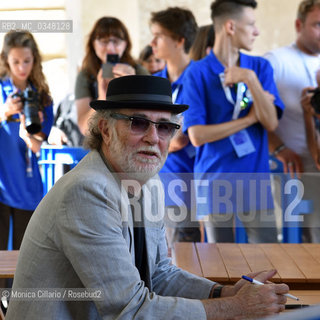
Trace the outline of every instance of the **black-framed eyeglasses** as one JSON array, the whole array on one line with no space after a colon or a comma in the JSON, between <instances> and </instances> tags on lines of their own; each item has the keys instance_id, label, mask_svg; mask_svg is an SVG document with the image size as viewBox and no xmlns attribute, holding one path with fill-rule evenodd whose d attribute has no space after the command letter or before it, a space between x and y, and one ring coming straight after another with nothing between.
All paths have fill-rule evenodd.
<instances>
[{"instance_id":1,"label":"black-framed eyeglasses","mask_svg":"<svg viewBox=\"0 0 320 320\"><path fill-rule=\"evenodd\" d=\"M155 122L146 118L142 117L134 116L130 116L123 114L117 113L113 113L109 116L117 120L124 120L131 121L131 127L130 127L132 132L138 134L143 134L148 131L149 128L151 124L155 125L159 137L163 138L167 138L172 137L176 130L180 129L180 125L172 122L165 121Z\"/></svg>"},{"instance_id":2,"label":"black-framed eyeglasses","mask_svg":"<svg viewBox=\"0 0 320 320\"><path fill-rule=\"evenodd\" d=\"M116 47L120 46L123 42L125 40L115 37L111 37L106 39L102 38L96 38L96 39L101 46L106 47L107 47L109 43L110 43Z\"/></svg>"}]
</instances>

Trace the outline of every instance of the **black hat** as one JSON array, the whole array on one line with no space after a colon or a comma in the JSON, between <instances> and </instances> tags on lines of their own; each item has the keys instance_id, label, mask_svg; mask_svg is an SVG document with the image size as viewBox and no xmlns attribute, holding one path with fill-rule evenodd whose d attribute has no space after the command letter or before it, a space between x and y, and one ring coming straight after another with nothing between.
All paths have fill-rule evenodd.
<instances>
[{"instance_id":1,"label":"black hat","mask_svg":"<svg viewBox=\"0 0 320 320\"><path fill-rule=\"evenodd\" d=\"M160 77L147 75L132 75L116 78L109 82L108 88L106 96L106 100L95 100L90 102L90 105L94 110L123 108L128 109L138 109L157 110L170 111L175 114L180 113L188 109L188 105L174 104L172 102L172 94L171 85L168 79Z\"/></svg>"}]
</instances>

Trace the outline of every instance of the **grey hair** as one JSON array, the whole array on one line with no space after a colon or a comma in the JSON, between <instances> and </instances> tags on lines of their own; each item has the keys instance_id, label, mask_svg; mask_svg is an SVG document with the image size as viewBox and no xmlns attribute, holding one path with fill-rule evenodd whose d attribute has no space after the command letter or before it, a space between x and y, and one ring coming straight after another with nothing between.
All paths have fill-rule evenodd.
<instances>
[{"instance_id":1,"label":"grey hair","mask_svg":"<svg viewBox=\"0 0 320 320\"><path fill-rule=\"evenodd\" d=\"M182 116L181 112L180 114L172 114L171 119L169 119L173 122L178 123L181 121Z\"/></svg>"},{"instance_id":2,"label":"grey hair","mask_svg":"<svg viewBox=\"0 0 320 320\"><path fill-rule=\"evenodd\" d=\"M110 115L115 111L111 109L107 109L109 110L98 110L92 115L88 121L88 131L85 137L83 144L84 148L86 148L92 150L100 150L102 143L103 140L98 124L101 118L102 119L107 120L110 127L114 126L116 120L111 117Z\"/></svg>"}]
</instances>

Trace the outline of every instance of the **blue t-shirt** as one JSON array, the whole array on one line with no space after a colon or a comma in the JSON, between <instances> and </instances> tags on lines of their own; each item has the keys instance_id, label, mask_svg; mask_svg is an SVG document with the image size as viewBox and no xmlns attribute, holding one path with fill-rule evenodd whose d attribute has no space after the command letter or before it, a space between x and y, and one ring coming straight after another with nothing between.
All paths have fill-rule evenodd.
<instances>
[{"instance_id":1,"label":"blue t-shirt","mask_svg":"<svg viewBox=\"0 0 320 320\"><path fill-rule=\"evenodd\" d=\"M226 212L233 213L237 211L248 211L273 208L270 187L260 185L269 183L269 161L267 131L258 123L246 128L248 134L256 151L239 158L234 149L229 137L213 142L205 144L196 149L196 156L194 170L196 174L195 180L201 180L202 185L198 188L198 194L208 197L197 202L211 202L213 197L225 197L225 202L212 207L211 203L205 210L205 204L200 211L200 215L215 212ZM208 56L192 65L187 71L184 81L184 100L190 107L184 114L184 133L189 127L197 125L218 124L231 121L235 105L228 101L222 86L219 74L224 73L224 68L212 51ZM274 103L277 108L279 118L284 107L279 97L277 89L273 79L273 70L267 59L246 55L240 52L240 67L254 70L264 89L274 95L275 99ZM245 117L249 112L252 102L249 91L246 86L244 96L248 96L249 103L240 113L238 118ZM240 189L245 189L244 193L257 192L254 197L255 205L249 205L250 200L246 195L239 195ZM231 91L234 100L236 94L234 85ZM241 187L242 183L248 186L252 188ZM244 205L235 205L243 200ZM264 188L268 188L268 192L263 192Z\"/></svg>"},{"instance_id":2,"label":"blue t-shirt","mask_svg":"<svg viewBox=\"0 0 320 320\"><path fill-rule=\"evenodd\" d=\"M165 184L165 189L167 193L168 190L167 186L169 182L175 180L179 179L183 180L189 190L191 180L193 176L194 165L195 155L195 148L190 142L187 146L178 151L169 153L166 161L160 172L160 176L162 180ZM171 83L172 90L173 102L177 104L183 104L184 102L183 93L184 95L184 79L187 69L194 63L191 60L189 64L185 69L176 81ZM174 200L175 196L170 196L166 193L166 205L180 205L180 203ZM189 196L180 192L179 187L177 187L175 193L177 193L177 198L183 199L183 197L188 204L189 202ZM162 77L168 79L168 74L167 67L153 75ZM181 116L183 117L183 113Z\"/></svg>"},{"instance_id":3,"label":"blue t-shirt","mask_svg":"<svg viewBox=\"0 0 320 320\"><path fill-rule=\"evenodd\" d=\"M190 142L187 146L178 151L170 153L161 171L162 172L189 173L192 173L194 164L195 154L195 149ZM173 96L175 99L174 103L179 104L183 104L184 84L183 85L185 75L187 70L193 63L192 60L176 81L171 83L172 90ZM167 65L165 68L154 75L166 78L168 78Z\"/></svg>"},{"instance_id":4,"label":"blue t-shirt","mask_svg":"<svg viewBox=\"0 0 320 320\"><path fill-rule=\"evenodd\" d=\"M0 157L0 202L12 207L25 210L34 210L43 196L43 185L38 164L38 160L36 156L33 152L29 151L23 139L19 137L20 122L14 121L19 119L19 114L14 114L11 121L2 121L0 124L0 146L1 150ZM13 92L14 88L10 79L0 79L0 109L8 98L8 96ZM42 125L42 132L48 137L53 123L53 109L52 104L43 109L44 119ZM27 171L31 166L31 170Z\"/></svg>"}]
</instances>

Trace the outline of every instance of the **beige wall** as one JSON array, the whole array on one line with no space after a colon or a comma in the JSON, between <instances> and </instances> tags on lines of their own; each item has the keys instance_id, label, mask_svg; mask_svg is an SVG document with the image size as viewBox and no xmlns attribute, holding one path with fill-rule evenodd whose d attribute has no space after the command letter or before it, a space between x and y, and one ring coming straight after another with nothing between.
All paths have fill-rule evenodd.
<instances>
[{"instance_id":1,"label":"beige wall","mask_svg":"<svg viewBox=\"0 0 320 320\"><path fill-rule=\"evenodd\" d=\"M74 20L74 40L69 43L73 48L76 44L79 57L83 54L83 47L88 33L97 19L105 15L115 16L122 20L128 28L134 45L133 52L136 57L141 48L150 41L151 37L149 27L150 12L161 10L171 6L181 6L190 9L194 14L199 25L203 25L211 22L210 17L210 8L211 0L104 0L83 0L77 1L71 0L67 0L67 11L70 18ZM257 24L261 33L256 42L254 53L261 54L270 49L292 42L295 38L294 21L298 4L301 0L258 0L258 9L256 10Z\"/></svg>"},{"instance_id":2,"label":"beige wall","mask_svg":"<svg viewBox=\"0 0 320 320\"><path fill-rule=\"evenodd\" d=\"M133 53L136 58L140 51L151 39L149 25L150 13L164 9L170 6L180 6L190 9L194 14L199 25L210 24L210 5L213 0L54 0L12 0L3 3L0 9L0 19L71 19L73 23L73 32L66 34L55 34L39 33L35 34L39 46L46 60L56 58L45 63L45 70L51 90L58 100L66 93L73 91L77 69L82 61L86 39L95 21L103 16L114 16L123 21L128 28L133 44ZM291 43L295 37L294 23L297 7L300 0L258 0L258 7L256 11L257 23L261 33L256 42L253 54L262 54L273 48ZM0 34L1 43L4 33Z\"/></svg>"},{"instance_id":3,"label":"beige wall","mask_svg":"<svg viewBox=\"0 0 320 320\"><path fill-rule=\"evenodd\" d=\"M295 40L295 22L297 10L300 0L258 0L258 5L256 17L257 19L257 24L260 30L260 35L257 39L254 51L258 54L262 54L271 49L291 43Z\"/></svg>"}]
</instances>

